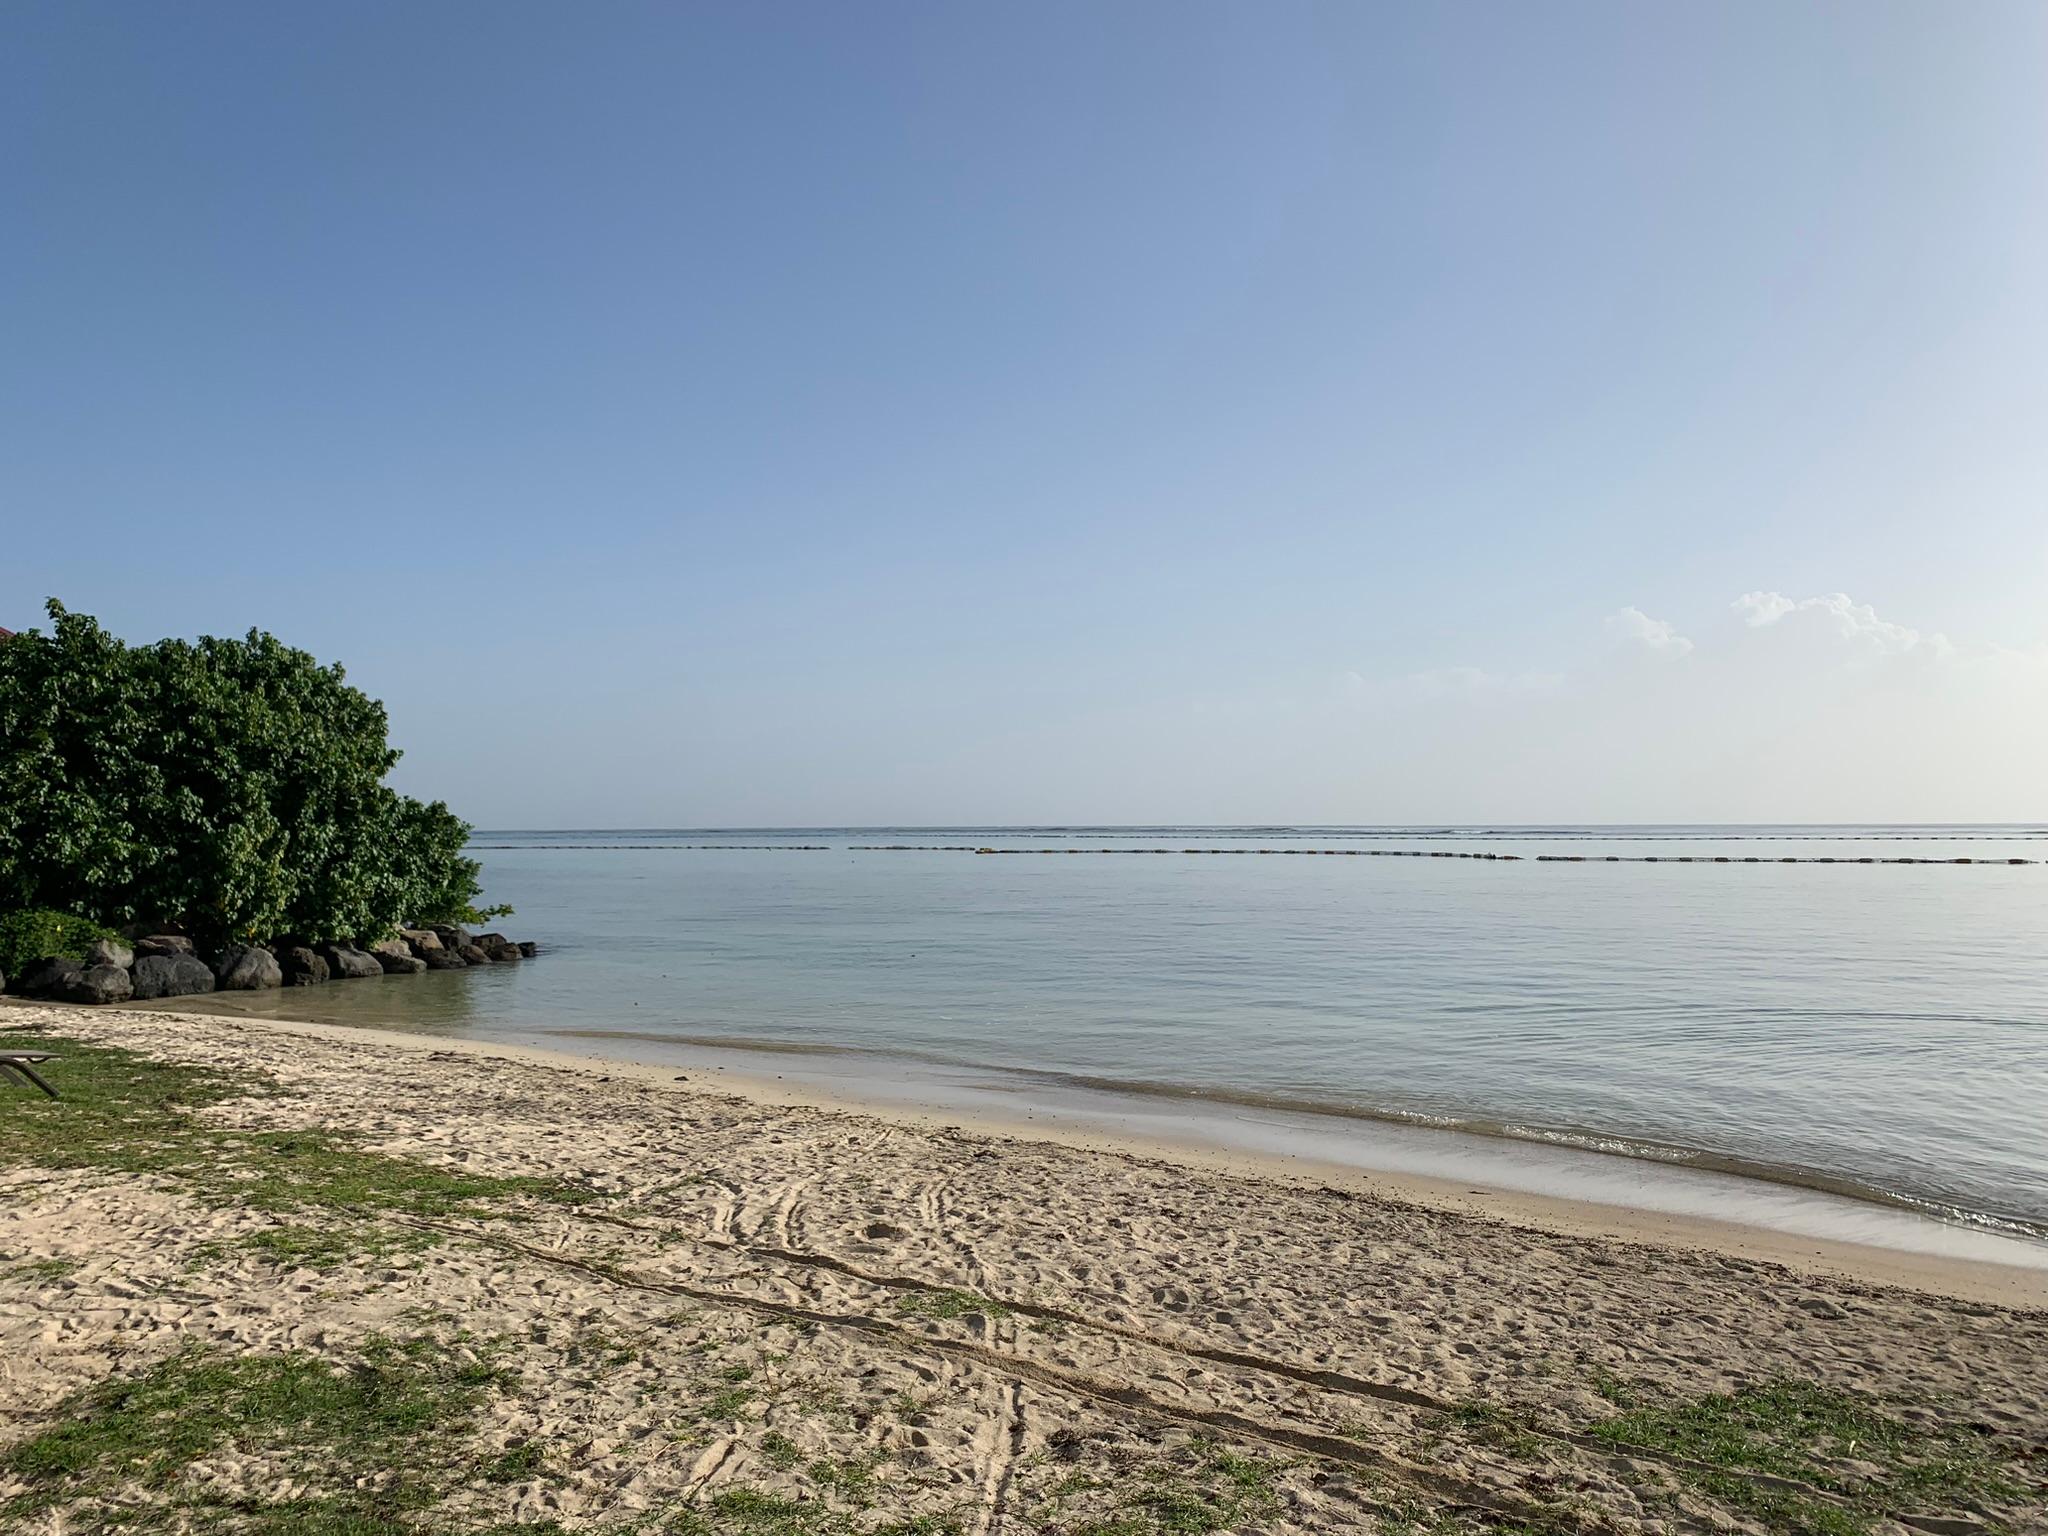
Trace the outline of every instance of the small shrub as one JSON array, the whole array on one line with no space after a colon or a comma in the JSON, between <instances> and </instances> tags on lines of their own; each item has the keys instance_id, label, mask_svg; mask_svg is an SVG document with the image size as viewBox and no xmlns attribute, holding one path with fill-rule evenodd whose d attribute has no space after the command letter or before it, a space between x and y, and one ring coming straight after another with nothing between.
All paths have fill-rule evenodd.
<instances>
[{"instance_id":1,"label":"small shrub","mask_svg":"<svg viewBox=\"0 0 2048 1536\"><path fill-rule=\"evenodd\" d=\"M0 913L0 974L18 975L33 961L54 955L81 961L88 947L96 940L117 937L113 931L85 918L50 910L29 910Z\"/></svg>"},{"instance_id":2,"label":"small shrub","mask_svg":"<svg viewBox=\"0 0 2048 1536\"><path fill-rule=\"evenodd\" d=\"M401 755L389 742L385 707L347 682L344 671L263 633L130 645L52 600L48 631L28 630L0 647L0 908L73 910L107 923L173 920L203 948L290 935L312 943L383 936L401 922L482 917L479 863L463 854L471 829L444 804L405 797L385 781Z\"/></svg>"}]
</instances>

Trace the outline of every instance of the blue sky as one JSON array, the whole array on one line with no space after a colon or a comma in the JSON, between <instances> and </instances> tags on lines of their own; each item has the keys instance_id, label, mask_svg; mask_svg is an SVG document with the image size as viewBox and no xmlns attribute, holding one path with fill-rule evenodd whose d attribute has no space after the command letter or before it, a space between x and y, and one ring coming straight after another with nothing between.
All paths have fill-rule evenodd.
<instances>
[{"instance_id":1,"label":"blue sky","mask_svg":"<svg viewBox=\"0 0 2048 1536\"><path fill-rule=\"evenodd\" d=\"M1306 4L113 6L16 3L0 21L0 623L25 628L52 593L132 639L265 627L332 660L391 708L404 784L494 826L1098 820L2009 819L2048 814L2048 91L2048 9L2032 4Z\"/></svg>"}]
</instances>

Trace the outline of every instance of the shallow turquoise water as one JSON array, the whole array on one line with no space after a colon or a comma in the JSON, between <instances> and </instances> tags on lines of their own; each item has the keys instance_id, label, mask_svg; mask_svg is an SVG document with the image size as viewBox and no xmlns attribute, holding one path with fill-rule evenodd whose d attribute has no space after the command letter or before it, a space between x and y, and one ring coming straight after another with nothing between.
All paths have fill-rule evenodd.
<instances>
[{"instance_id":1,"label":"shallow turquoise water","mask_svg":"<svg viewBox=\"0 0 2048 1536\"><path fill-rule=\"evenodd\" d=\"M1676 858L2048 858L2041 829L1432 829L853 830L759 833L478 833L489 896L519 909L504 930L544 945L537 963L278 999L299 1014L631 1054L651 1042L855 1049L866 1073L966 1066L1018 1082L1163 1094L1193 1118L1222 1103L1411 1117L1894 1196L1981 1216L2048 1226L2048 865L1674 864ZM1515 852L1522 860L1067 851L1198 847ZM877 844L1062 850L997 857L950 851L862 851ZM1556 854L1659 858L1656 863L1538 863Z\"/></svg>"}]
</instances>

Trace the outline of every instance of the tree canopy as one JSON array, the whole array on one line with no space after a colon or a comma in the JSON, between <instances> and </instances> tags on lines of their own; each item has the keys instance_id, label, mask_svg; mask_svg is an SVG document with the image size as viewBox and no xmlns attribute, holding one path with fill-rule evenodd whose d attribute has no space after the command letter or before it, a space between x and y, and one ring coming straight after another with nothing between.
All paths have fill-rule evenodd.
<instances>
[{"instance_id":1,"label":"tree canopy","mask_svg":"<svg viewBox=\"0 0 2048 1536\"><path fill-rule=\"evenodd\" d=\"M383 782L397 760L383 706L346 682L344 672L257 630L238 640L208 637L131 646L52 599L49 631L32 630L0 640L0 908L54 908L108 923L175 920L211 943L291 936L313 942L383 937L399 922L478 920L479 865L462 854L470 828L439 801L422 804Z\"/></svg>"}]
</instances>

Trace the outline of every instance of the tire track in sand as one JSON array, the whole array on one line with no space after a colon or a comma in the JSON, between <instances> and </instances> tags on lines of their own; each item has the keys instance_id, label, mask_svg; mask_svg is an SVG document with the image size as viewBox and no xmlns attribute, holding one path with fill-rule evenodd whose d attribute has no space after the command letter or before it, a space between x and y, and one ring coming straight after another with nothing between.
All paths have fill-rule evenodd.
<instances>
[{"instance_id":1,"label":"tire track in sand","mask_svg":"<svg viewBox=\"0 0 2048 1536\"><path fill-rule=\"evenodd\" d=\"M1500 1499L1496 1491L1439 1469L1419 1467L1341 1436L1263 1421L1229 1408L1199 1408L1167 1402L1139 1387L1011 1353L1015 1342L984 1326L971 1341L909 1330L865 1312L843 1313L637 1274L620 1266L544 1249L492 1233L400 1216L402 1224L445 1233L588 1274L609 1283L883 1337L909 1352L935 1353L1006 1380L1021 1393L1023 1381L1160 1422L1223 1433L1281 1452L1303 1453L1364 1468L1465 1508L1515 1520L1531 1510ZM1237 1356L1228 1362L1365 1397L1443 1411L1456 1407L1423 1393L1249 1356ZM1893 1517L1906 1526L1947 1536L1979 1536L1992 1528L1970 1517L1901 1512ZM1835 1493L1800 1480L1755 1471L1736 1474L1756 1486L1797 1494L1845 1510L1854 1508ZM1625 1472L1628 1461L1588 1435L1532 1425L1534 1434L1590 1452L1596 1461ZM1074 1322L1176 1354L1214 1359L1230 1353L1172 1344L1114 1325L1073 1317ZM1638 1448L1629 1454L1699 1471L1723 1471L1680 1455ZM1058 1310L1025 1305L1015 1310L1069 1319ZM818 1265L864 1279L849 1266L832 1260ZM929 1289L913 1281L887 1288Z\"/></svg>"},{"instance_id":2,"label":"tire track in sand","mask_svg":"<svg viewBox=\"0 0 2048 1536\"><path fill-rule=\"evenodd\" d=\"M996 1392L994 1408L976 1434L976 1459L980 1466L980 1512L975 1528L977 1536L1000 1536L1007 1508L1010 1487L1025 1443L1027 1425L1022 1381L1014 1378L1001 1383Z\"/></svg>"}]
</instances>

